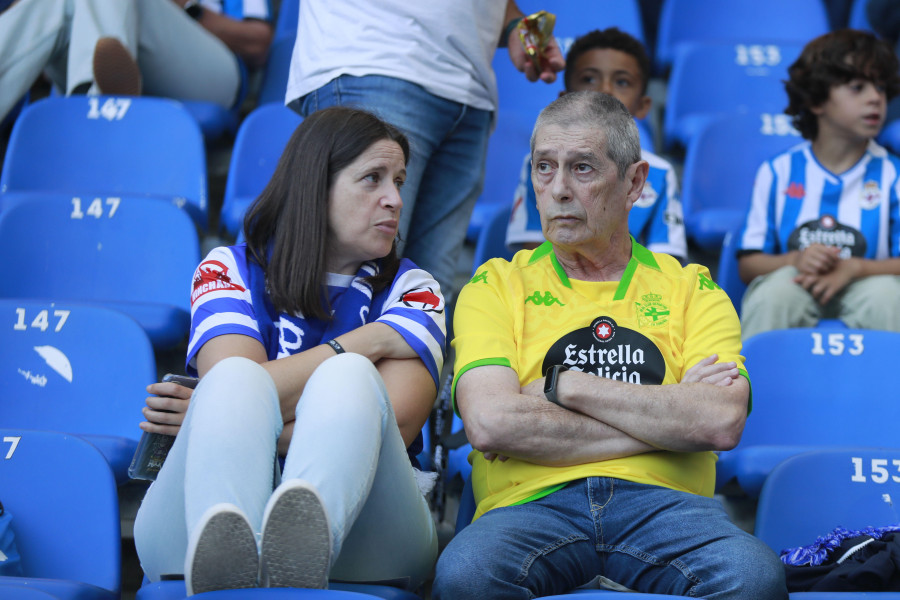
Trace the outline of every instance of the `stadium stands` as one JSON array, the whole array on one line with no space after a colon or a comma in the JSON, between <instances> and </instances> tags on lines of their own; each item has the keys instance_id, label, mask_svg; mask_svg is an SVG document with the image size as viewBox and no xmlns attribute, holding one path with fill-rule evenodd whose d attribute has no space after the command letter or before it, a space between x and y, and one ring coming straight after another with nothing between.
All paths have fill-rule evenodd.
<instances>
[{"instance_id":1,"label":"stadium stands","mask_svg":"<svg viewBox=\"0 0 900 600\"><path fill-rule=\"evenodd\" d=\"M16 192L58 192L84 197L139 196L164 199L182 206L202 230L207 228L207 172L203 135L193 118L178 102L159 98L121 98L102 96L47 97L26 106L15 122L7 149L0 181L0 195Z\"/></svg>"},{"instance_id":2,"label":"stadium stands","mask_svg":"<svg viewBox=\"0 0 900 600\"><path fill-rule=\"evenodd\" d=\"M896 446L896 437L890 427L879 427L876 423L891 423L900 417L900 405L887 390L893 389L893 372L900 343L900 333L886 331L839 328L830 325L814 328L800 328L768 331L745 340L743 348L746 367L752 383L752 411L748 416L741 441L735 449L721 453L717 465L717 488L722 493L757 497L767 476L778 463L791 456L807 450L843 446Z\"/></svg>"},{"instance_id":3,"label":"stadium stands","mask_svg":"<svg viewBox=\"0 0 900 600\"><path fill-rule=\"evenodd\" d=\"M156 381L156 363L150 341L138 323L124 314L104 307L78 303L1 298L0 314L8 326L0 330L0 410L5 427L61 431L79 435L94 444L108 460L119 483L127 481L127 470L142 432L139 428L147 385Z\"/></svg>"},{"instance_id":4,"label":"stadium stands","mask_svg":"<svg viewBox=\"0 0 900 600\"><path fill-rule=\"evenodd\" d=\"M682 46L696 42L723 42L734 43L803 44L829 30L826 10L821 0L794 0L790 2L779 0L733 0L726 2L715 0L666 0L662 6L658 30L656 57L657 68L662 74L675 61ZM709 79L704 87L708 89L718 82L714 79Z\"/></svg>"},{"instance_id":5,"label":"stadium stands","mask_svg":"<svg viewBox=\"0 0 900 600\"><path fill-rule=\"evenodd\" d=\"M74 194L5 194L0 197L0 252L5 258L0 269L0 297L40 299L96 303L128 314L142 326L157 349L171 348L185 338L189 327L190 293L187 284L200 259L197 232L188 215L169 201L144 197L78 195Z\"/></svg>"},{"instance_id":6,"label":"stadium stands","mask_svg":"<svg viewBox=\"0 0 900 600\"><path fill-rule=\"evenodd\" d=\"M776 112L725 115L709 123L692 139L687 148L682 176L682 200L686 232L689 238L706 250L718 252L727 232L742 227L750 202L756 174L763 162L802 141L787 116Z\"/></svg>"},{"instance_id":7,"label":"stadium stands","mask_svg":"<svg viewBox=\"0 0 900 600\"><path fill-rule=\"evenodd\" d=\"M0 598L16 598L17 587L25 586L45 592L58 600L119 600L121 584L121 538L117 487L107 462L95 447L79 437L61 433L4 427L0 432L0 478L3 507L10 512L24 577L0 577Z\"/></svg>"},{"instance_id":8,"label":"stadium stands","mask_svg":"<svg viewBox=\"0 0 900 600\"><path fill-rule=\"evenodd\" d=\"M669 80L663 124L663 136L666 147L687 146L698 133L718 116L737 113L781 113L786 105L786 96L782 81L787 78L787 68L800 54L803 45L752 43L715 43L693 44L683 50L675 60Z\"/></svg>"},{"instance_id":9,"label":"stadium stands","mask_svg":"<svg viewBox=\"0 0 900 600\"><path fill-rule=\"evenodd\" d=\"M259 107L249 114L242 124L236 137L232 153L220 219L223 228L232 235L237 235L242 226L244 214L249 206L264 188L273 174L284 148L296 128L302 121L302 117L293 111L277 103L270 103Z\"/></svg>"}]
</instances>

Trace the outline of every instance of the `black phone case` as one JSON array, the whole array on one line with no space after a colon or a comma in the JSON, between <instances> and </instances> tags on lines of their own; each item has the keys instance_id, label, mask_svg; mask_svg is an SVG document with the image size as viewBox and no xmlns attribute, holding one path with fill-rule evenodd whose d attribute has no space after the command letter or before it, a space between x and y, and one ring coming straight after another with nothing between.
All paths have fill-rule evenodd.
<instances>
[{"instance_id":1,"label":"black phone case","mask_svg":"<svg viewBox=\"0 0 900 600\"><path fill-rule=\"evenodd\" d=\"M129 478L151 481L155 480L175 439L175 436L157 433L143 432L134 456L128 470ZM194 390L198 382L199 378L172 374L167 374L163 377L162 382L174 382Z\"/></svg>"}]
</instances>

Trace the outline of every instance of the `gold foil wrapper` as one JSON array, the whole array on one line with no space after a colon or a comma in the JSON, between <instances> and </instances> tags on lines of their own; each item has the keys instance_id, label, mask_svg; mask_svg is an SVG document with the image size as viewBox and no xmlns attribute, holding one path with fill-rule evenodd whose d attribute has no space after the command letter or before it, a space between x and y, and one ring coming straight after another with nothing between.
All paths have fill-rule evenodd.
<instances>
[{"instance_id":1,"label":"gold foil wrapper","mask_svg":"<svg viewBox=\"0 0 900 600\"><path fill-rule=\"evenodd\" d=\"M544 52L551 36L555 25L555 15L544 11L540 11L529 16L523 17L517 27L518 35L527 55L534 65L539 69L543 60Z\"/></svg>"}]
</instances>

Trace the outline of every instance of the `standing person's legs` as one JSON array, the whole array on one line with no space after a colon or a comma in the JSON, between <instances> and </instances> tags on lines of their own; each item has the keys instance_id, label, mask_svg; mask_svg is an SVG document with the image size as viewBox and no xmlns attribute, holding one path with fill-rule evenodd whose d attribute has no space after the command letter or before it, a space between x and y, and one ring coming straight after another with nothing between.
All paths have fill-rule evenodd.
<instances>
[{"instance_id":1,"label":"standing person's legs","mask_svg":"<svg viewBox=\"0 0 900 600\"><path fill-rule=\"evenodd\" d=\"M718 500L661 487L634 483L610 478L592 478L588 480L591 496L599 506L597 512L598 550L603 556L603 575L619 584L641 592L706 598L710 600L744 600L750 598L773 600L788 600L782 562L762 541L733 525Z\"/></svg>"},{"instance_id":2,"label":"standing person's legs","mask_svg":"<svg viewBox=\"0 0 900 600\"><path fill-rule=\"evenodd\" d=\"M430 573L437 551L437 539L430 511L419 489L381 376L369 360L356 354L346 353L330 358L319 366L308 381L296 410L296 420L283 474L283 480L301 479L309 483L319 492L328 515L332 533L332 579L364 581L408 578L414 588Z\"/></svg>"},{"instance_id":3,"label":"standing person's legs","mask_svg":"<svg viewBox=\"0 0 900 600\"><path fill-rule=\"evenodd\" d=\"M0 121L28 91L44 69L52 62L65 63L73 7L72 0L21 0L0 14Z\"/></svg>"},{"instance_id":4,"label":"standing person's legs","mask_svg":"<svg viewBox=\"0 0 900 600\"><path fill-rule=\"evenodd\" d=\"M223 42L192 19L176 4L170 0L130 0L127 4L136 4L139 18L139 29L136 52L137 61L142 75L144 94L184 100L196 100L213 102L230 109L237 100L241 86L241 73L237 58Z\"/></svg>"},{"instance_id":5,"label":"standing person's legs","mask_svg":"<svg viewBox=\"0 0 900 600\"><path fill-rule=\"evenodd\" d=\"M456 104L458 119L431 157L420 184L415 207L412 214L404 255L430 272L440 282L447 305L452 306L456 291L452 285L457 268L458 258L465 242L466 234L473 209L483 187L488 140L492 117L490 112Z\"/></svg>"},{"instance_id":6,"label":"standing person's legs","mask_svg":"<svg viewBox=\"0 0 900 600\"><path fill-rule=\"evenodd\" d=\"M136 517L134 528L135 545L144 571L152 582L158 581L161 575L183 573L188 540L196 524L210 507L222 502L234 504L246 514L254 531L259 533L264 509L273 489L276 452L275 443L283 427L277 393L272 379L262 367L248 359L228 358L218 363L200 382L192 397L183 425L156 480L147 492Z\"/></svg>"},{"instance_id":7,"label":"standing person's legs","mask_svg":"<svg viewBox=\"0 0 900 600\"><path fill-rule=\"evenodd\" d=\"M410 140L411 155L407 170L407 178L401 192L404 203L400 225L401 253L436 278L449 304L457 259L463 243L474 200L480 192L491 114L434 96L416 84L393 78L373 75L363 77L341 76L291 104L303 117L323 108L336 105L351 106L368 110L402 130Z\"/></svg>"},{"instance_id":8,"label":"standing person's legs","mask_svg":"<svg viewBox=\"0 0 900 600\"><path fill-rule=\"evenodd\" d=\"M797 274L797 269L788 265L765 275L755 278L750 284L743 297L741 316L742 340L765 331L797 327L814 327L822 316L822 308L805 289L792 280Z\"/></svg>"},{"instance_id":9,"label":"standing person's legs","mask_svg":"<svg viewBox=\"0 0 900 600\"><path fill-rule=\"evenodd\" d=\"M93 66L93 59L98 40L105 37L116 38L133 57L137 56L138 15L136 10L135 1L121 2L109 2L105 0L72 0L74 7L68 51L65 91L66 95L72 94L75 89L85 83L95 81ZM90 91L99 92L94 85Z\"/></svg>"}]
</instances>

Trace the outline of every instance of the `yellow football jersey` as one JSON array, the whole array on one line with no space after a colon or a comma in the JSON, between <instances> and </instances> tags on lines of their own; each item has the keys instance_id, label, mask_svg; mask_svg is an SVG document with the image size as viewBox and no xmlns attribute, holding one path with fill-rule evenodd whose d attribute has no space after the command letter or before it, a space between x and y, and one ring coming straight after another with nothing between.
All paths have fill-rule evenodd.
<instances>
[{"instance_id":1,"label":"yellow football jersey","mask_svg":"<svg viewBox=\"0 0 900 600\"><path fill-rule=\"evenodd\" d=\"M453 393L460 376L470 369L485 365L502 365L514 369L522 387L543 376L548 368L555 364L617 380L645 385L671 384L680 381L689 368L715 352L722 362L735 361L744 377L739 320L729 298L711 278L706 267L694 264L683 267L670 255L653 253L632 240L633 254L620 282L591 282L569 279L558 261L549 242L532 251L519 251L510 262L496 258L482 265L461 292L455 309L454 324L455 373ZM470 456L473 466L473 486L477 505L476 518L488 510L536 499L574 480L591 476L608 476L710 496L714 492L716 455L712 452L685 453L662 451L568 467L550 467L519 460L488 461L476 450Z\"/></svg>"}]
</instances>

